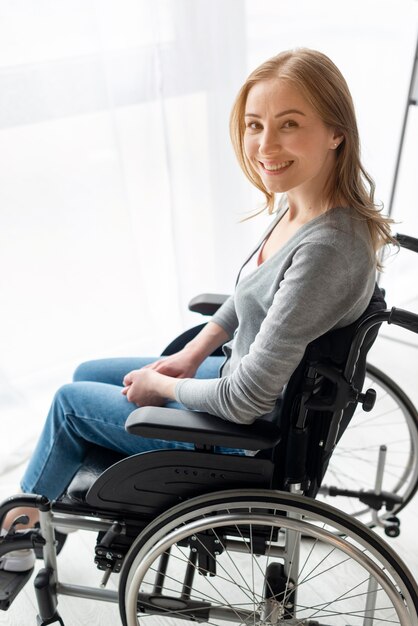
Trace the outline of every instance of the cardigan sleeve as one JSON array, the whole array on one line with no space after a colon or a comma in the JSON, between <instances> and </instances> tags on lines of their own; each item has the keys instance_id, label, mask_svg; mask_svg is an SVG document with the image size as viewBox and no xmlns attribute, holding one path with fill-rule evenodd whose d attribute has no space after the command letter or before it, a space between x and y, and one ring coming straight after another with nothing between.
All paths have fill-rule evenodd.
<instances>
[{"instance_id":1,"label":"cardigan sleeve","mask_svg":"<svg viewBox=\"0 0 418 626\"><path fill-rule=\"evenodd\" d=\"M221 326L228 334L231 339L235 331L238 326L238 320L234 301L234 297L232 294L221 306L216 313L212 316L211 320Z\"/></svg>"}]
</instances>

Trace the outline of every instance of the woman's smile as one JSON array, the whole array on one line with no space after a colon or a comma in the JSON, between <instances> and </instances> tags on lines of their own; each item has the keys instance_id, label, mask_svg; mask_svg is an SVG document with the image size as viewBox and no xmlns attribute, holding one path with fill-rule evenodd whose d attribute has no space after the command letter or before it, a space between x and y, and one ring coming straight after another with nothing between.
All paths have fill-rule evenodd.
<instances>
[{"instance_id":1,"label":"woman's smile","mask_svg":"<svg viewBox=\"0 0 418 626\"><path fill-rule=\"evenodd\" d=\"M278 163L274 163L266 161L258 161L266 175L278 175L282 174L290 168L294 161L292 160L288 160Z\"/></svg>"}]
</instances>

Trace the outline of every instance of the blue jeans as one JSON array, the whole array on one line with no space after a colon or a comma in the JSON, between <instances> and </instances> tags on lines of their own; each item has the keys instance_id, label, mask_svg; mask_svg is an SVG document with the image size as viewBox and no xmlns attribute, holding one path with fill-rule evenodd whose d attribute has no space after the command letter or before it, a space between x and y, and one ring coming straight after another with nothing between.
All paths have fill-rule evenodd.
<instances>
[{"instance_id":1,"label":"blue jeans","mask_svg":"<svg viewBox=\"0 0 418 626\"><path fill-rule=\"evenodd\" d=\"M156 449L179 448L188 449L193 448L192 444L143 438L126 433L124 426L126 419L137 406L127 400L121 392L123 378L129 371L140 368L156 360L155 358L114 358L86 362L80 365L74 375L73 383L65 385L59 389L55 396L38 443L21 482L21 488L24 493L38 493L54 500L62 494L81 465L91 444L95 444L128 455ZM197 378L215 378L219 376L219 369L224 357L208 357L199 368L196 375ZM178 403L170 401L165 406L175 408L185 408ZM244 453L240 450L221 450L230 453Z\"/></svg>"}]
</instances>

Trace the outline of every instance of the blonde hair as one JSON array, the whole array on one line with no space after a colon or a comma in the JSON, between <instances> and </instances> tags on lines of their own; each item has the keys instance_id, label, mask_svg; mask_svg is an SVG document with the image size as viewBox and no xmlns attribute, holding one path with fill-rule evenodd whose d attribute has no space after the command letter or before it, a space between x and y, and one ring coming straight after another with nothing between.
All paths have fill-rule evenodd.
<instances>
[{"instance_id":1,"label":"blonde hair","mask_svg":"<svg viewBox=\"0 0 418 626\"><path fill-rule=\"evenodd\" d=\"M384 245L395 241L391 235L390 224L394 221L381 214L381 208L374 201L375 183L363 166L360 159L360 143L353 101L346 81L337 67L326 55L318 51L304 48L300 48L281 53L263 63L251 73L239 91L231 112L230 129L232 144L241 167L248 178L266 197L265 209L271 214L275 208L275 195L267 190L260 177L245 154L244 143L245 123L244 119L246 103L249 91L257 83L275 78L279 78L288 81L302 94L327 126L334 128L345 137L336 150L336 162L334 171L324 192L330 207L335 206L342 197L360 218L367 221L373 247L376 253Z\"/></svg>"}]
</instances>

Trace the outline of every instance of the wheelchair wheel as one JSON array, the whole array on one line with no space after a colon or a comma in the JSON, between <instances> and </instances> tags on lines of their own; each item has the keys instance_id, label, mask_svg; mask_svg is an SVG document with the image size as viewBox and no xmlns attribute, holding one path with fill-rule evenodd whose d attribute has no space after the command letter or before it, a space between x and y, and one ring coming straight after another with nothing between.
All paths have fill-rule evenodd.
<instances>
[{"instance_id":1,"label":"wheelchair wheel","mask_svg":"<svg viewBox=\"0 0 418 626\"><path fill-rule=\"evenodd\" d=\"M327 497L327 491L330 486L342 489L365 490L374 490L380 446L385 446L387 450L383 477L382 490L401 497L402 501L396 504L393 510L379 512L379 518L383 520L393 517L411 500L418 488L418 412L409 398L392 379L377 368L368 364L365 381L363 389L373 388L377 394L376 404L370 413L366 413L360 406L356 411L346 431L337 445L330 462L317 498L321 500ZM342 497L332 498L332 504L369 525L373 525L371 509L357 499Z\"/></svg>"},{"instance_id":2,"label":"wheelchair wheel","mask_svg":"<svg viewBox=\"0 0 418 626\"><path fill-rule=\"evenodd\" d=\"M303 497L285 493L260 490L242 491L237 490L216 493L195 498L172 509L150 524L136 540L126 558L120 576L119 599L123 626L129 626L168 619L172 625L189 620L218 626L228 622L274 626L362 626L380 623L411 626L417 623L418 591L412 577L405 566L385 543L364 525L328 505Z\"/></svg>"}]
</instances>

